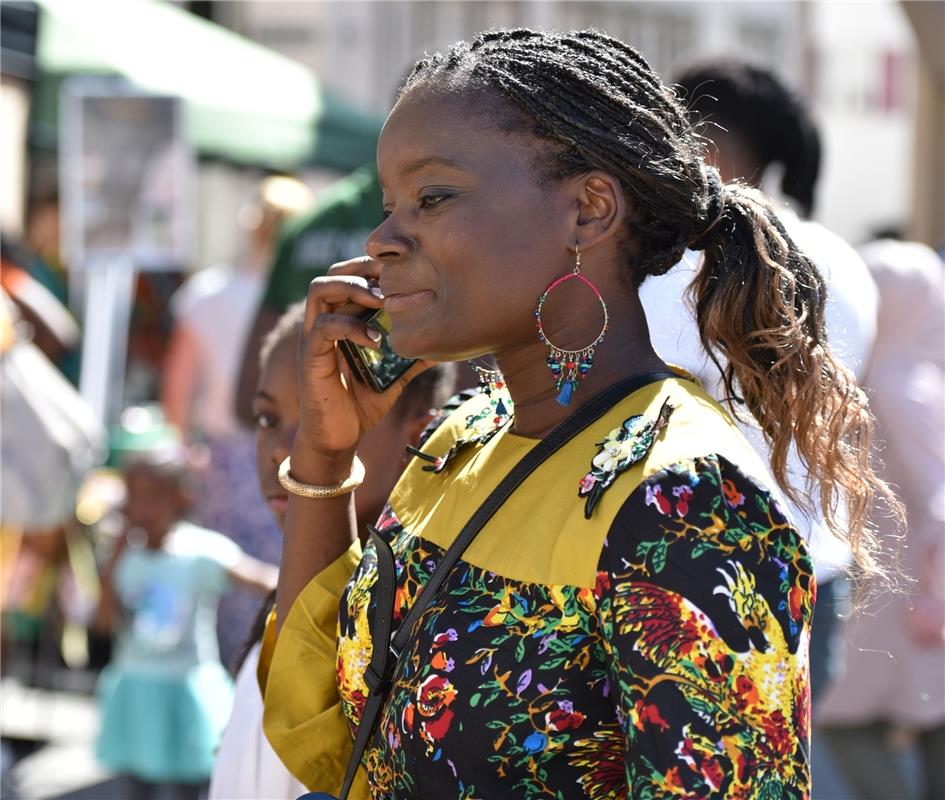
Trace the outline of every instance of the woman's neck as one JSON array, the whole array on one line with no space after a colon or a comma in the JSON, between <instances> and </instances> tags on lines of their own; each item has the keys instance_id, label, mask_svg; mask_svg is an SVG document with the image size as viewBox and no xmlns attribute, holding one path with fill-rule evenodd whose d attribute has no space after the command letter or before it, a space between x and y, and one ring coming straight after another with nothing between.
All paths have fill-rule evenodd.
<instances>
[{"instance_id":1,"label":"woman's neck","mask_svg":"<svg viewBox=\"0 0 945 800\"><path fill-rule=\"evenodd\" d=\"M497 364L504 377L515 408L514 430L517 434L531 438L542 438L595 395L617 382L633 375L667 368L652 347L642 307L635 292L616 308L610 308L610 326L605 338L595 350L593 366L583 378L569 405L563 406L557 402L558 392L553 374L546 363L548 348L535 337L535 341L516 346L496 355ZM559 346L576 350L588 344L587 338L574 340L568 334L568 326L558 326L557 330L549 330L546 324L547 336Z\"/></svg>"}]
</instances>

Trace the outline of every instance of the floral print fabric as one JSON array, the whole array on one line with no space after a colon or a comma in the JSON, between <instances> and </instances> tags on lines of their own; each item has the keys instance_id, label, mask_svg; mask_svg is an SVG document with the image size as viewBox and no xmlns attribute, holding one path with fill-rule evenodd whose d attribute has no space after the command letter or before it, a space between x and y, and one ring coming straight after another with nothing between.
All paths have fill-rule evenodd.
<instances>
[{"instance_id":1,"label":"floral print fabric","mask_svg":"<svg viewBox=\"0 0 945 800\"><path fill-rule=\"evenodd\" d=\"M814 593L810 562L799 537L763 488L722 457L711 456L676 465L650 476L632 491L607 533L594 586L546 585L514 581L461 560L420 620L409 649L399 659L390 696L364 761L375 798L666 798L805 798L809 796L807 645ZM362 677L371 653L370 624L376 560L370 545L341 600L337 669L342 705L354 731L367 693ZM378 526L390 541L397 558L396 628L442 556L442 550L412 533L388 509Z\"/></svg>"}]
</instances>

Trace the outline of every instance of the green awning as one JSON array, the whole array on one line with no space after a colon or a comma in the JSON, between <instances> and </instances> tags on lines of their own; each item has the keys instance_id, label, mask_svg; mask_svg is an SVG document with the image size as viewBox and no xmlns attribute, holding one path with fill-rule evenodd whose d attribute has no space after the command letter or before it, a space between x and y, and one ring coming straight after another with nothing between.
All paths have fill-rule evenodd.
<instances>
[{"instance_id":1,"label":"green awning","mask_svg":"<svg viewBox=\"0 0 945 800\"><path fill-rule=\"evenodd\" d=\"M239 163L288 170L307 164L350 170L373 158L381 120L325 95L310 69L213 23L159 0L38 0L41 11L36 59L42 75L37 92L34 119L39 140L47 139L57 120L58 85L65 76L84 73L121 75L139 89L156 94L180 96L184 102L186 131L198 153Z\"/></svg>"}]
</instances>

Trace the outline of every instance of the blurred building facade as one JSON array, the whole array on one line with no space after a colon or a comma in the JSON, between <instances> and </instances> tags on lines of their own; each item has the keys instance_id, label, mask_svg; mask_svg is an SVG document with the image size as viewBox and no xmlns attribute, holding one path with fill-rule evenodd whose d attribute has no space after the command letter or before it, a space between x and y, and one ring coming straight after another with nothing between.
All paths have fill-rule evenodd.
<instances>
[{"instance_id":1,"label":"blurred building facade","mask_svg":"<svg viewBox=\"0 0 945 800\"><path fill-rule=\"evenodd\" d=\"M247 2L215 4L214 20L313 68L326 86L366 109L385 112L401 78L417 56L490 27L525 26L562 29L597 26L637 47L667 81L680 66L704 56L735 55L773 68L810 98L822 124L826 154L816 217L854 243L867 239L878 229L908 227L913 179L912 147L915 100L916 50L912 31L899 3L709 2L596 2L592 1L518 2L513 0L363 1L284 2L280 0L251 0Z\"/></svg>"},{"instance_id":2,"label":"blurred building facade","mask_svg":"<svg viewBox=\"0 0 945 800\"><path fill-rule=\"evenodd\" d=\"M674 68L695 57L718 52L736 52L797 74L802 53L803 8L798 3L610 2L575 1L549 2L523 2L504 0L366 2L349 0L308 3L258 1L224 4L214 19L265 45L312 67L328 87L371 109L385 111L402 76L418 56L489 28L522 26L561 29L597 26L637 47L661 75L670 76Z\"/></svg>"},{"instance_id":3,"label":"blurred building facade","mask_svg":"<svg viewBox=\"0 0 945 800\"><path fill-rule=\"evenodd\" d=\"M810 97L823 128L825 156L816 218L856 244L880 229L900 228L934 245L945 233L933 224L915 225L917 213L932 219L927 196L944 177L913 161L913 153L934 141L942 122L923 138L917 134L916 111L924 85L913 29L904 10L909 4L888 0L867 4L851 2L809 3L784 0L769 2L637 2L478 0L247 0L243 2L175 2L310 68L322 84L362 110L386 112L399 81L417 56L490 27L522 25L560 29L596 26L636 46L666 80L685 63L708 55L733 54L773 67L789 82ZM23 164L18 147L26 114L15 79L5 73L3 153L7 176L2 206L7 230L20 228L25 178L16 172ZM224 166L203 164L198 191L213 207L234 206L259 176L237 176ZM238 257L210 213L199 228L196 264ZM335 176L318 173L306 177L315 189ZM232 219L232 213L219 213L219 220Z\"/></svg>"}]
</instances>

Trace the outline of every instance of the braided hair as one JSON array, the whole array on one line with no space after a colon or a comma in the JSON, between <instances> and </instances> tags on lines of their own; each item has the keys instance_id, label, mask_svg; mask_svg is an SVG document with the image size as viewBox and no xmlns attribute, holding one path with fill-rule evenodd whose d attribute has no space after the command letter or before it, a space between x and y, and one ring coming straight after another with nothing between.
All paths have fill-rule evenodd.
<instances>
[{"instance_id":1,"label":"braided hair","mask_svg":"<svg viewBox=\"0 0 945 800\"><path fill-rule=\"evenodd\" d=\"M810 216L813 210L815 189L821 163L821 146L820 137L810 112L803 100L768 69L734 59L716 59L697 63L684 70L676 79L675 86L685 99L693 123L702 128L711 124L737 131L750 146L762 172L775 162L783 166L781 188L785 195L795 200L804 216Z\"/></svg>"},{"instance_id":2,"label":"braided hair","mask_svg":"<svg viewBox=\"0 0 945 800\"><path fill-rule=\"evenodd\" d=\"M618 179L629 203L620 248L626 284L634 290L647 276L664 274L679 261L688 245L704 249L703 265L693 285L699 331L705 349L720 367L733 404L736 396L756 418L772 448L771 470L780 486L795 502L806 502L787 481L787 458L792 439L820 489L821 511L835 534L850 541L856 560L867 574L882 575L867 519L878 495L901 517L901 506L872 468L868 451L873 419L852 374L830 353L824 323L825 283L815 266L793 243L762 193L741 184L722 185L716 172L704 166L704 141L694 133L685 107L633 48L596 30L553 33L516 29L490 31L419 60L401 90L456 93L477 101L500 130L532 133L538 143L537 180L554 180L601 169ZM845 501L848 517L838 514L839 500Z\"/></svg>"}]
</instances>

